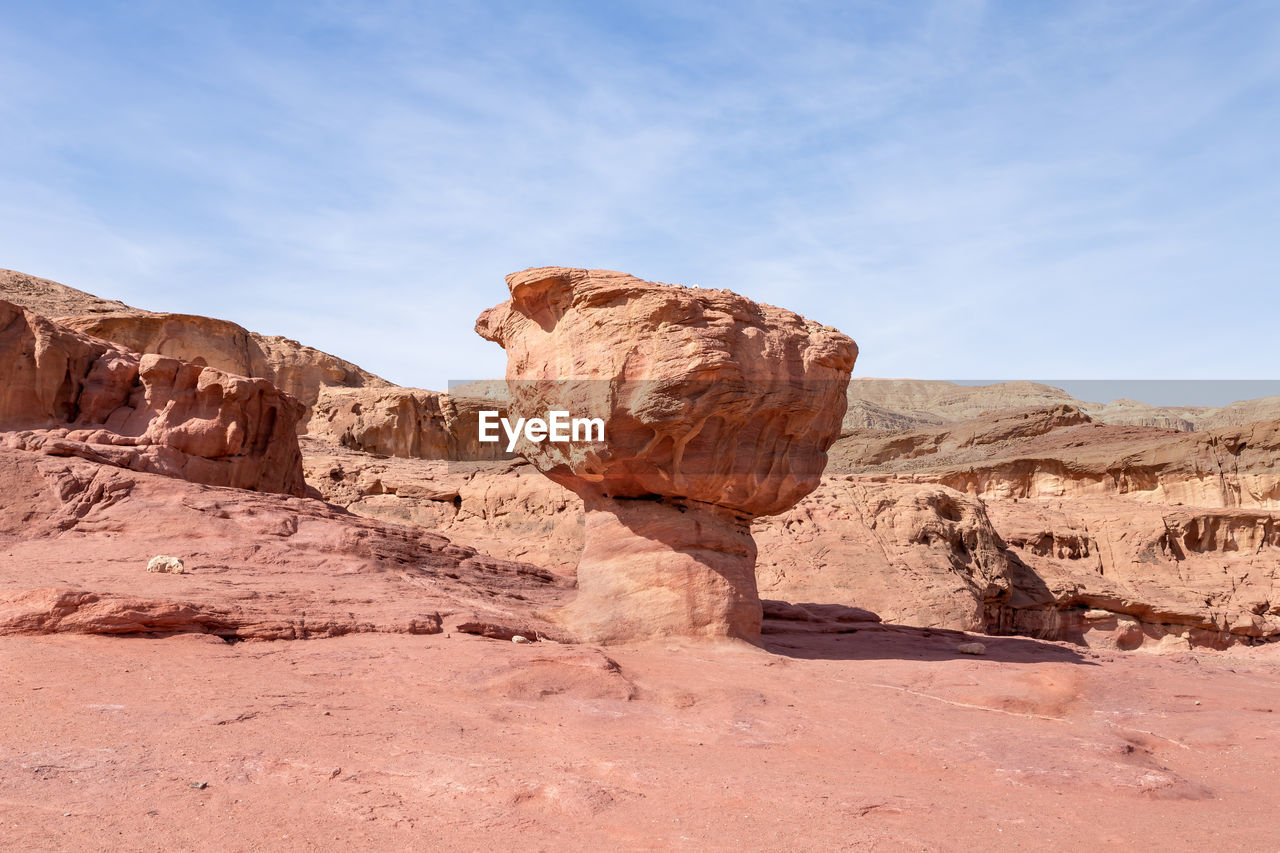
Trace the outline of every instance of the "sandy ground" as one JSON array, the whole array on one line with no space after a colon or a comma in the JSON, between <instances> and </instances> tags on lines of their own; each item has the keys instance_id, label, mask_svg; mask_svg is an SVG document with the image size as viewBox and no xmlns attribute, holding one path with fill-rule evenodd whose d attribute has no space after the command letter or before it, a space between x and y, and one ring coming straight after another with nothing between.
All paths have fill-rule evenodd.
<instances>
[{"instance_id":1,"label":"sandy ground","mask_svg":"<svg viewBox=\"0 0 1280 853\"><path fill-rule=\"evenodd\" d=\"M1272 849L1280 800L1280 657L1215 652L1167 657L1098 653L1020 638L989 639L986 657L958 655L954 633L869 625L847 634L805 634L776 623L765 648L667 644L605 649L548 643L520 644L461 635L361 634L331 639L233 643L193 634L162 638L52 635L0 638L0 835L7 849L220 850L442 850L687 849L691 850Z\"/></svg>"}]
</instances>

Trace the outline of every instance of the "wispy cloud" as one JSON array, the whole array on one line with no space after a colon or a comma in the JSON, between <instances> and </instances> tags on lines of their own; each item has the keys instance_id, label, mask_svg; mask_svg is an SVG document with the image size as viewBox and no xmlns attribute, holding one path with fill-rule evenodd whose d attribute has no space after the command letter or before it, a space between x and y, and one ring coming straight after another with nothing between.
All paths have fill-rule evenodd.
<instances>
[{"instance_id":1,"label":"wispy cloud","mask_svg":"<svg viewBox=\"0 0 1280 853\"><path fill-rule=\"evenodd\" d=\"M1268 376L1271 362L1241 356L1242 342L1269 339L1278 259L1270 226L1280 190L1275 140L1280 92L1280 16L1264 3L1089 3L1040 8L1018 3L579 4L358 3L134 5L104 13L31 7L0 20L0 118L11 131L0 143L0 263L149 307L219 315L332 350L400 383L442 387L448 379L501 375L503 354L470 332L476 313L504 297L503 273L541 263L611 267L662 280L725 286L838 326L860 341L862 375L1083 377Z\"/></svg>"}]
</instances>

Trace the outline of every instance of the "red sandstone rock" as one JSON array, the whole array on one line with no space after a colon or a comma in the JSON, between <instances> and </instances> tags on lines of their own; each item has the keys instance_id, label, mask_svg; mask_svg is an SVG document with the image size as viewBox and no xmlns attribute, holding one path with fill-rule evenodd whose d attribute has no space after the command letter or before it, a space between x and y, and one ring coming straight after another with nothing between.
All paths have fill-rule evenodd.
<instances>
[{"instance_id":1,"label":"red sandstone rock","mask_svg":"<svg viewBox=\"0 0 1280 853\"><path fill-rule=\"evenodd\" d=\"M894 491L925 483L955 489L984 504L989 523L1005 543L1007 570L1001 584L1009 593L986 599L986 630L1024 633L1122 649L1186 649L1191 646L1223 647L1280 635L1280 471L1280 422L1261 422L1188 434L1169 430L1063 421L1046 412L1012 412L926 430L895 432L857 431L832 447L830 471L854 473L853 481L875 480ZM1020 422L1047 428L1009 430ZM849 525L834 524L828 539ZM919 555L912 555L911 570L918 571Z\"/></svg>"},{"instance_id":2,"label":"red sandstone rock","mask_svg":"<svg viewBox=\"0 0 1280 853\"><path fill-rule=\"evenodd\" d=\"M294 428L304 408L264 380L233 376L215 369L155 355L140 356L104 341L71 330L0 300L0 429L9 433L0 437L4 446L59 456L75 455L135 470L150 471L203 483L301 495L306 490Z\"/></svg>"},{"instance_id":3,"label":"red sandstone rock","mask_svg":"<svg viewBox=\"0 0 1280 853\"><path fill-rule=\"evenodd\" d=\"M974 631L984 630L989 624L989 611L1008 599L1012 585L1011 560L981 501L942 486L911 483L877 482L866 477L824 477L820 488L784 513L756 521L751 531L761 550L756 567L762 594L795 602L811 602L864 608L893 623Z\"/></svg>"},{"instance_id":4,"label":"red sandstone rock","mask_svg":"<svg viewBox=\"0 0 1280 853\"><path fill-rule=\"evenodd\" d=\"M145 634L201 633L236 639L300 639L368 632L433 633L468 621L504 625L528 636L562 635L532 614L531 608L559 602L565 586L552 573L531 565L495 559L426 531L353 516L316 500L206 486L72 458L54 458L31 452L0 449L0 635L64 633ZM149 560L156 554L172 555L185 562L184 574L148 572Z\"/></svg>"},{"instance_id":5,"label":"red sandstone rock","mask_svg":"<svg viewBox=\"0 0 1280 853\"><path fill-rule=\"evenodd\" d=\"M69 328L113 342L132 352L161 355L247 377L264 378L308 407L314 405L323 387L392 387L386 381L342 359L283 337L258 334L230 321L194 315L154 312L131 307L117 301L108 301L58 283L9 270L0 270L0 300L7 300ZM306 415L298 424L305 427Z\"/></svg>"},{"instance_id":6,"label":"red sandstone rock","mask_svg":"<svg viewBox=\"0 0 1280 853\"><path fill-rule=\"evenodd\" d=\"M543 267L507 276L512 300L481 314L476 331L507 349L511 414L524 418L545 417L554 410L603 419L605 441L565 443L520 441L516 449L551 479L579 494L586 506L585 544L578 568L579 597L561 617L584 636L607 642L669 634L756 639L761 617L754 573L756 550L749 531L750 519L783 511L816 487L825 463L825 451L839 432L847 380L857 352L850 338L790 312L757 304L730 292L649 283L618 272Z\"/></svg>"},{"instance_id":7,"label":"red sandstone rock","mask_svg":"<svg viewBox=\"0 0 1280 853\"><path fill-rule=\"evenodd\" d=\"M374 454L414 458L471 461L510 458L504 442L488 443L478 441L478 410L492 410L506 416L506 405L493 401L424 390L395 387L371 388L324 388L320 390L308 428L308 435L333 440L345 447Z\"/></svg>"}]
</instances>

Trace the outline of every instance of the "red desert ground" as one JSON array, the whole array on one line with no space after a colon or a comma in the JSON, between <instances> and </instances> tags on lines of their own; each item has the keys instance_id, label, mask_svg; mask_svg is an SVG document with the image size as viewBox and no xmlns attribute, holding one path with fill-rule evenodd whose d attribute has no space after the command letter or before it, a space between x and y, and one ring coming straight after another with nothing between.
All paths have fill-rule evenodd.
<instances>
[{"instance_id":1,"label":"red desert ground","mask_svg":"<svg viewBox=\"0 0 1280 853\"><path fill-rule=\"evenodd\" d=\"M1196 410L1082 401L1047 385L853 379L857 335L730 292L650 283L619 272L552 267L512 273L475 330L507 351L507 378L445 393L395 386L336 356L218 319L137 309L20 272L0 271L0 652L6 684L0 703L0 836L6 849L318 850L671 849L705 850L1277 849L1280 777L1280 398ZM530 418L555 409L604 419L604 441L519 441L514 457L477 434L478 412Z\"/></svg>"}]
</instances>

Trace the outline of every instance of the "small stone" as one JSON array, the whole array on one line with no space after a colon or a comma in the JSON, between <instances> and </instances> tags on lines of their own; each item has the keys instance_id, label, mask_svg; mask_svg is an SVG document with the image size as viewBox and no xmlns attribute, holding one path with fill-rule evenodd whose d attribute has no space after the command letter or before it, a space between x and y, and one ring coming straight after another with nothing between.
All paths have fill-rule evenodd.
<instances>
[{"instance_id":1,"label":"small stone","mask_svg":"<svg viewBox=\"0 0 1280 853\"><path fill-rule=\"evenodd\" d=\"M194 782L190 783L189 787L193 789L197 789L202 790L208 788L208 783L205 781L198 782Z\"/></svg>"},{"instance_id":2,"label":"small stone","mask_svg":"<svg viewBox=\"0 0 1280 853\"><path fill-rule=\"evenodd\" d=\"M512 642L515 643L520 643L520 644L533 642L529 638L522 635L512 635Z\"/></svg>"},{"instance_id":3,"label":"small stone","mask_svg":"<svg viewBox=\"0 0 1280 853\"><path fill-rule=\"evenodd\" d=\"M162 555L156 555L148 563L146 571L153 573L161 573L184 574L186 573L185 565L181 559L175 557Z\"/></svg>"},{"instance_id":4,"label":"small stone","mask_svg":"<svg viewBox=\"0 0 1280 853\"><path fill-rule=\"evenodd\" d=\"M977 642L965 642L957 645L956 650L962 654L977 655L985 655L986 647L983 643Z\"/></svg>"}]
</instances>

